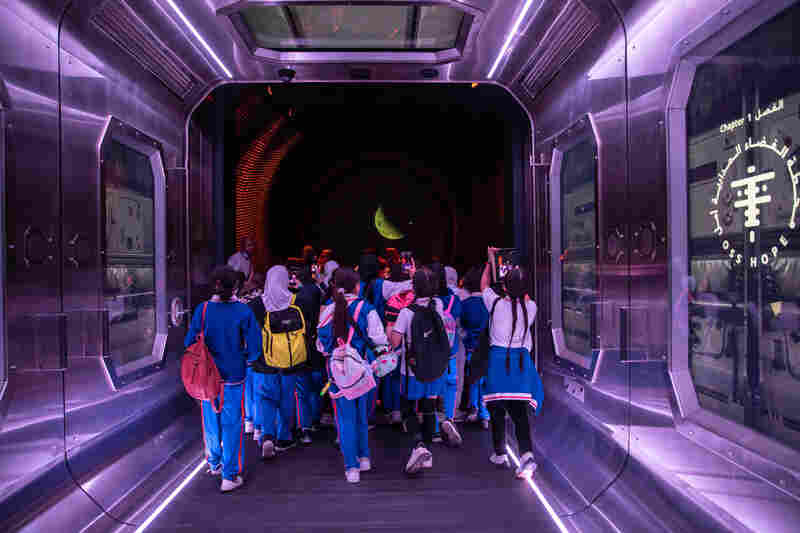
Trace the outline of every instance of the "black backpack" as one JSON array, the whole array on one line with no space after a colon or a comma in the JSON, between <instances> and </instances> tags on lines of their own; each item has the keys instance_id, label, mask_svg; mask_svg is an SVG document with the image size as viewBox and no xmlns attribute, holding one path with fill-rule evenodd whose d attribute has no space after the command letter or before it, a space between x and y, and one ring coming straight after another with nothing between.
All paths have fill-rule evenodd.
<instances>
[{"instance_id":1,"label":"black backpack","mask_svg":"<svg viewBox=\"0 0 800 533\"><path fill-rule=\"evenodd\" d=\"M412 304L408 307L414 314L411 322L410 333L411 346L407 348L406 364L411 367L417 380L424 383L430 383L441 377L448 368L450 356L450 346L443 322L439 314L428 307ZM415 361L412 365L409 360Z\"/></svg>"}]
</instances>

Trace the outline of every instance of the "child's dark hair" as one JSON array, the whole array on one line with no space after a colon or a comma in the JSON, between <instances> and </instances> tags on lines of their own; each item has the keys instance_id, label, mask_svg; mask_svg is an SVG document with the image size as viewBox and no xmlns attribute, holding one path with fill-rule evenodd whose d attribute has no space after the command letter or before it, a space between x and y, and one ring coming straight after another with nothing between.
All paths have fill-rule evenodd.
<instances>
[{"instance_id":1,"label":"child's dark hair","mask_svg":"<svg viewBox=\"0 0 800 533\"><path fill-rule=\"evenodd\" d=\"M446 274L445 269L443 264L438 262L434 262L430 267L432 271L436 277L436 288L435 295L437 296L446 297L448 294L448 289L446 281Z\"/></svg>"},{"instance_id":2,"label":"child's dark hair","mask_svg":"<svg viewBox=\"0 0 800 533\"><path fill-rule=\"evenodd\" d=\"M239 282L240 277L238 272L229 266L225 265L216 267L213 271L210 277L211 288L213 294L218 296L223 300L230 300L233 296L235 290Z\"/></svg>"},{"instance_id":3,"label":"child's dark hair","mask_svg":"<svg viewBox=\"0 0 800 533\"><path fill-rule=\"evenodd\" d=\"M482 269L479 267L472 267L467 273L464 278L464 287L469 293L473 293L480 292L482 273Z\"/></svg>"},{"instance_id":4,"label":"child's dark hair","mask_svg":"<svg viewBox=\"0 0 800 533\"><path fill-rule=\"evenodd\" d=\"M524 318L524 331L522 340L523 344L528 333L528 316L526 303L524 298L527 291L528 280L526 270L522 267L514 266L503 279L506 291L506 295L511 299L512 321L511 336L509 340L506 357L506 371L510 373L510 347L517 321L517 308L518 304L521 306ZM521 372L523 369L523 360L520 356L519 366Z\"/></svg>"},{"instance_id":5,"label":"child's dark hair","mask_svg":"<svg viewBox=\"0 0 800 533\"><path fill-rule=\"evenodd\" d=\"M335 339L346 339L348 329L347 316L347 302L344 293L354 293L359 283L360 277L352 268L340 267L333 273L332 294L332 298L335 304L333 320L334 336Z\"/></svg>"},{"instance_id":6,"label":"child's dark hair","mask_svg":"<svg viewBox=\"0 0 800 533\"><path fill-rule=\"evenodd\" d=\"M393 282L400 282L409 280L409 275L404 271L402 263L398 262L391 262L390 265L390 271L389 280Z\"/></svg>"},{"instance_id":7,"label":"child's dark hair","mask_svg":"<svg viewBox=\"0 0 800 533\"><path fill-rule=\"evenodd\" d=\"M413 280L413 286L415 298L424 298L436 296L438 289L438 279L434 272L428 267L423 267L416 270Z\"/></svg>"}]
</instances>

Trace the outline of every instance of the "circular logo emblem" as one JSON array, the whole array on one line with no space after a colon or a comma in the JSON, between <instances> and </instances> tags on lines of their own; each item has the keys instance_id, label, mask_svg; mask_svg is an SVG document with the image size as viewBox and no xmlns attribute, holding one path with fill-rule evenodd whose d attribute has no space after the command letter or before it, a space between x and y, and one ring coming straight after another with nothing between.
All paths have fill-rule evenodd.
<instances>
[{"instance_id":1,"label":"circular logo emblem","mask_svg":"<svg viewBox=\"0 0 800 533\"><path fill-rule=\"evenodd\" d=\"M770 144L765 137L758 141L748 139L745 143L736 145L734 155L728 159L726 166L718 173L715 193L711 200L712 208L708 213L714 220L715 227L714 232L720 237L723 251L738 265L744 261L744 252L736 248L730 239L725 238L725 228L733 223L733 214L741 211L744 217L745 242L756 243L756 231L761 225L762 209L773 203L791 201L788 213L781 212L781 216L786 216L784 229L797 230L800 214L800 166L797 161L797 157L788 158L790 148L786 146L778 147L784 144L776 139ZM748 166L746 177L740 178L733 176L731 170L740 156L752 150L767 150L778 164L773 170L761 170L754 166ZM749 266L756 269L759 264L766 265L778 258L781 251L789 245L788 231L780 231L775 242L766 243L765 252L758 257L749 257ZM775 172L781 167L786 167L786 175L790 181L792 193L791 198L782 198L772 195L771 189L777 192L776 179L783 179L782 173ZM734 210L723 212L720 208L721 204L727 204Z\"/></svg>"}]
</instances>

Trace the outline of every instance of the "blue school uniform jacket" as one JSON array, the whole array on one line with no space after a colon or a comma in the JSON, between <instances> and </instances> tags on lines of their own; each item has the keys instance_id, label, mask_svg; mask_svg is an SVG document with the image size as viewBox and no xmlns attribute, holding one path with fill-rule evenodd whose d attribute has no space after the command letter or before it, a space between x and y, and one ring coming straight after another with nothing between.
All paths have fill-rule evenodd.
<instances>
[{"instance_id":1,"label":"blue school uniform jacket","mask_svg":"<svg viewBox=\"0 0 800 533\"><path fill-rule=\"evenodd\" d=\"M262 339L261 328L251 310L247 305L237 302L217 302L209 301L206 314L204 330L205 334L204 338L224 382L231 383L245 380L247 362L253 362L262 356ZM185 348L194 343L200 330L204 303L196 307L184 344Z\"/></svg>"},{"instance_id":2,"label":"blue school uniform jacket","mask_svg":"<svg viewBox=\"0 0 800 533\"><path fill-rule=\"evenodd\" d=\"M465 299L462 303L461 325L465 332L464 342L466 351L473 351L477 346L481 331L487 326L489 313L483 301L482 295L478 294L477 296L471 296Z\"/></svg>"},{"instance_id":3,"label":"blue school uniform jacket","mask_svg":"<svg viewBox=\"0 0 800 533\"><path fill-rule=\"evenodd\" d=\"M374 285L373 290L373 298L370 302L374 307L382 321L385 321L384 312L386 302L383 296L383 284L384 280L380 278L376 278L371 283ZM366 299L366 283L360 280L359 285L359 296Z\"/></svg>"},{"instance_id":4,"label":"blue school uniform jacket","mask_svg":"<svg viewBox=\"0 0 800 533\"><path fill-rule=\"evenodd\" d=\"M330 356L336 346L336 339L334 339L333 324L333 312L335 304L330 301L322 310L320 314L320 321L318 329L318 340L326 356ZM375 309L369 302L360 298L355 298L349 302L347 310L348 314L353 317L359 301L364 301L356 322L360 330L364 335L368 334L368 314ZM375 359L375 355L368 347L363 337L362 337L356 329L351 342L351 346L370 362Z\"/></svg>"}]
</instances>

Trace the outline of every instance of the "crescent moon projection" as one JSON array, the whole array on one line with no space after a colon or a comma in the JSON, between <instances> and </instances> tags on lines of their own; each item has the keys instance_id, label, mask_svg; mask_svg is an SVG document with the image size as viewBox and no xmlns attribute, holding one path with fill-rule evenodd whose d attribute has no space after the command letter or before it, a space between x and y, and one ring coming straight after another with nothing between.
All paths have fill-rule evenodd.
<instances>
[{"instance_id":1,"label":"crescent moon projection","mask_svg":"<svg viewBox=\"0 0 800 533\"><path fill-rule=\"evenodd\" d=\"M386 218L381 206L379 206L374 217L374 223L377 230L384 238L391 240L396 240L405 238L405 235L401 232Z\"/></svg>"}]
</instances>

